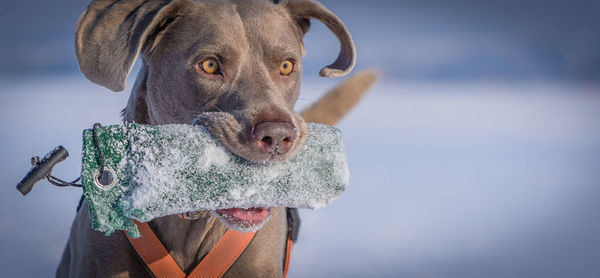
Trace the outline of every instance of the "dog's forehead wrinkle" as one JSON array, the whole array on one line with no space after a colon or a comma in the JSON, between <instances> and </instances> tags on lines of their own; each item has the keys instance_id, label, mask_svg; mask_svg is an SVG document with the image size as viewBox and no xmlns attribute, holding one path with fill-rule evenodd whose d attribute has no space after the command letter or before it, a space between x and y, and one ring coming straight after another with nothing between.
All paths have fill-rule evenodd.
<instances>
[{"instance_id":1,"label":"dog's forehead wrinkle","mask_svg":"<svg viewBox=\"0 0 600 278\"><path fill-rule=\"evenodd\" d=\"M247 99L249 104L253 102L270 102L272 96L277 90L273 81L265 64L257 61L256 63L246 63L239 72L239 77L236 81L234 87L236 92L243 96Z\"/></svg>"},{"instance_id":2,"label":"dog's forehead wrinkle","mask_svg":"<svg viewBox=\"0 0 600 278\"><path fill-rule=\"evenodd\" d=\"M193 56L200 49L204 49L216 52L221 50L219 46L231 44L234 49L244 48L244 44L238 39L244 36L244 29L240 18L233 4L225 2L206 1L196 3L195 7L191 7L184 12L176 23L176 28L171 28L169 33L163 41L163 49L170 50L183 50L181 54L187 57ZM176 44L177 47L173 47L169 44Z\"/></svg>"},{"instance_id":3,"label":"dog's forehead wrinkle","mask_svg":"<svg viewBox=\"0 0 600 278\"><path fill-rule=\"evenodd\" d=\"M283 52L294 53L301 49L301 40L298 40L290 15L282 8L268 1L241 1L245 4L238 5L238 12L241 18L246 34L246 39L251 46L260 52L256 54L266 57L275 52ZM282 55L280 53L275 54Z\"/></svg>"}]
</instances>

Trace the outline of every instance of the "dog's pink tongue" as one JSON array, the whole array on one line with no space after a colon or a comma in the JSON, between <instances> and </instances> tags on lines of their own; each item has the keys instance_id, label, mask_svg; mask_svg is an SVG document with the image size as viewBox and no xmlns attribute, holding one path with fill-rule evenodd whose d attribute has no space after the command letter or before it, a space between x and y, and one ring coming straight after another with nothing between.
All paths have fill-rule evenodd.
<instances>
[{"instance_id":1,"label":"dog's pink tongue","mask_svg":"<svg viewBox=\"0 0 600 278\"><path fill-rule=\"evenodd\" d=\"M247 209L235 208L230 208L228 209L222 209L216 210L216 212L244 221L256 222L264 220L269 214L269 209L263 208L251 208Z\"/></svg>"}]
</instances>

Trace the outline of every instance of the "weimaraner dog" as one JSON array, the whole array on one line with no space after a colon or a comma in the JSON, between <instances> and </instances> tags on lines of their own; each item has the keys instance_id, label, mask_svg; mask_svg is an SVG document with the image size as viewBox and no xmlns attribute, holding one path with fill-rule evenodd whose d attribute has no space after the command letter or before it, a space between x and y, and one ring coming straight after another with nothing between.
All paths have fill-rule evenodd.
<instances>
[{"instance_id":1,"label":"weimaraner dog","mask_svg":"<svg viewBox=\"0 0 600 278\"><path fill-rule=\"evenodd\" d=\"M213 1L209 0L94 0L81 16L77 24L75 43L80 69L89 80L115 91L121 91L137 57L141 56L143 63L123 114L124 121L151 124L192 123L199 113L206 112L216 116L200 118L200 122L226 147L234 153L249 160L260 161L284 160L293 154L301 145L306 134L305 121L334 124L347 112L374 81L374 74L366 72L357 75L330 92L301 115L292 110L299 95L302 69L301 59L305 52L302 40L310 25L310 19L320 20L338 37L341 47L337 60L320 71L320 76L333 77L345 75L353 68L355 60L354 44L345 26L334 14L319 3L309 0L284 1L242 0ZM240 217L261 218L265 223L247 248L226 273L224 277L282 277L287 222L284 208L231 209L211 212L231 215L219 218L188 220L173 215L151 220L150 225L180 268L188 274L219 240L227 229L223 223L235 226ZM87 204L85 200L75 219L56 277L146 277L151 276L123 233L118 232L106 237L103 233L92 230Z\"/></svg>"}]
</instances>

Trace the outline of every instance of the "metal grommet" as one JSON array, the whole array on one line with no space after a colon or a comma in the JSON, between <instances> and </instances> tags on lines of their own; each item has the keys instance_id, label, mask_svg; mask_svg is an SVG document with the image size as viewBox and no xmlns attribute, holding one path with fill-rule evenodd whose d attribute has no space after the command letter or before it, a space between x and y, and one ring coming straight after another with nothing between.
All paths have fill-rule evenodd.
<instances>
[{"instance_id":1,"label":"metal grommet","mask_svg":"<svg viewBox=\"0 0 600 278\"><path fill-rule=\"evenodd\" d=\"M116 183L117 179L116 178L116 173L110 167L106 166L105 166L101 176L100 174L100 170L101 172L102 168L97 170L94 176L94 184L99 188L105 190L112 188Z\"/></svg>"}]
</instances>

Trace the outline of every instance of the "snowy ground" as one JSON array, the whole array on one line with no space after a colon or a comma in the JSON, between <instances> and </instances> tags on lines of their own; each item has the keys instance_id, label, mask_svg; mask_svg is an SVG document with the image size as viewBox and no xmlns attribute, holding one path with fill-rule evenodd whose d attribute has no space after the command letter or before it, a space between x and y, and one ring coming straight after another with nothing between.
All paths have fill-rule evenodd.
<instances>
[{"instance_id":1,"label":"snowy ground","mask_svg":"<svg viewBox=\"0 0 600 278\"><path fill-rule=\"evenodd\" d=\"M380 83L339 127L344 131L351 173L351 185L341 198L330 207L315 211L302 210L302 229L293 253L290 277L600 277L600 223L598 219L600 188L600 87L549 83L406 83L388 80ZM106 124L118 123L119 113L126 103L128 93L112 93L78 77L25 80L0 84L0 229L0 277L48 277L53 273L65 243L81 190L52 187L43 181L25 198L13 188L29 168L29 156L43 154L62 143L72 156L56 168L55 175L69 179L77 176L80 165L81 131L97 121ZM306 106L337 81L307 80L298 106Z\"/></svg>"}]
</instances>

